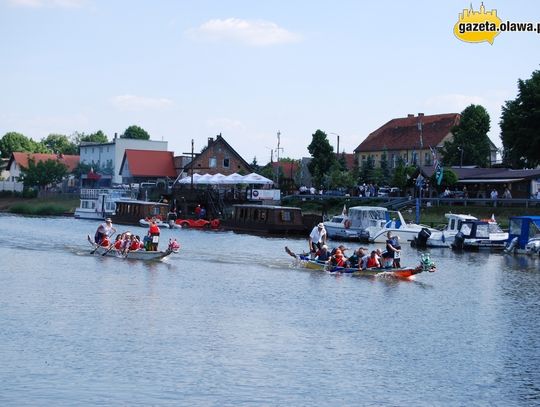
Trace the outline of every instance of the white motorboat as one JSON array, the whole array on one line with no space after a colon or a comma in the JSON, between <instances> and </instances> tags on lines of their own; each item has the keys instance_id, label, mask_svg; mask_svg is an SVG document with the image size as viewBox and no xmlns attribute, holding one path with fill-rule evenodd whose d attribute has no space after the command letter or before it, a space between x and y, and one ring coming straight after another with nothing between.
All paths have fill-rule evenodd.
<instances>
[{"instance_id":1,"label":"white motorboat","mask_svg":"<svg viewBox=\"0 0 540 407\"><path fill-rule=\"evenodd\" d=\"M81 189L80 196L80 206L75 210L74 217L80 219L102 220L113 215L116 209L116 203L121 200L132 199L134 191L122 189Z\"/></svg>"},{"instance_id":2,"label":"white motorboat","mask_svg":"<svg viewBox=\"0 0 540 407\"><path fill-rule=\"evenodd\" d=\"M367 241L369 237L368 228L378 229L383 228L389 219L387 215L388 209L383 207L355 206L343 211L341 215L334 216L328 221L323 222L329 238L343 240L362 240Z\"/></svg>"},{"instance_id":3,"label":"white motorboat","mask_svg":"<svg viewBox=\"0 0 540 407\"><path fill-rule=\"evenodd\" d=\"M458 233L454 236L454 241L451 246L453 250L469 250L474 251L483 249L494 250L504 250L508 240L509 234L501 229L493 217L492 219L474 220L468 220L461 223Z\"/></svg>"},{"instance_id":4,"label":"white motorboat","mask_svg":"<svg viewBox=\"0 0 540 407\"><path fill-rule=\"evenodd\" d=\"M477 218L470 215L448 213L444 215L447 218L448 222L442 231L436 231L432 232L427 229L422 229L411 243L411 246L416 247L450 247L454 240L455 235L457 234L462 223L471 220L477 220Z\"/></svg>"},{"instance_id":5,"label":"white motorboat","mask_svg":"<svg viewBox=\"0 0 540 407\"><path fill-rule=\"evenodd\" d=\"M413 241L414 239L422 229L427 229L430 233L437 232L437 230L424 225L412 223L406 223L402 215L399 211L388 211L387 215L390 219L383 224L382 227L378 226L369 227L366 229L369 234L369 242L376 243L385 243L387 239L387 233L391 232L392 236L398 236L401 242L409 241Z\"/></svg>"}]
</instances>

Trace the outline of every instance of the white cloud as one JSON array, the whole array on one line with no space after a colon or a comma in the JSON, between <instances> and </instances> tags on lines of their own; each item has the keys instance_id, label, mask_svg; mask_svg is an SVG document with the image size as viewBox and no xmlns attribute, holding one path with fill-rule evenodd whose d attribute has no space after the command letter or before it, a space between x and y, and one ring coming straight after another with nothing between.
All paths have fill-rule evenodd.
<instances>
[{"instance_id":1,"label":"white cloud","mask_svg":"<svg viewBox=\"0 0 540 407\"><path fill-rule=\"evenodd\" d=\"M238 42L246 45L255 46L265 46L286 43L297 42L301 40L301 36L285 29L272 22L259 20L253 21L244 20L236 18L229 18L227 19L213 19L204 23L197 28L189 31L188 34L194 38L211 41L225 41Z\"/></svg>"},{"instance_id":2,"label":"white cloud","mask_svg":"<svg viewBox=\"0 0 540 407\"><path fill-rule=\"evenodd\" d=\"M24 7L35 8L48 7L52 8L56 7L63 8L74 8L83 6L86 0L7 0L11 5L17 7Z\"/></svg>"},{"instance_id":3,"label":"white cloud","mask_svg":"<svg viewBox=\"0 0 540 407\"><path fill-rule=\"evenodd\" d=\"M146 110L150 109L155 110L160 110L167 109L173 106L174 104L172 100L165 98L152 98L146 97L127 94L128 95L121 95L113 97L111 101L113 105L117 108L121 110Z\"/></svg>"}]
</instances>

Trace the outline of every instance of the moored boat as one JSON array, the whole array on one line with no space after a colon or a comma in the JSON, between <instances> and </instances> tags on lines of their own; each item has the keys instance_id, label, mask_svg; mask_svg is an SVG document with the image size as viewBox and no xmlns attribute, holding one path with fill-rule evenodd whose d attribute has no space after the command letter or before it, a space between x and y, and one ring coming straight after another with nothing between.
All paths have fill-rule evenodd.
<instances>
[{"instance_id":1,"label":"moored boat","mask_svg":"<svg viewBox=\"0 0 540 407\"><path fill-rule=\"evenodd\" d=\"M368 227L367 230L369 233L369 242L376 243L385 243L387 239L387 233L391 232L392 236L398 236L402 242L415 240L414 239L422 229L427 229L432 233L438 231L425 225L410 223L406 223L400 211L388 211L389 220L383 225Z\"/></svg>"},{"instance_id":2,"label":"moored boat","mask_svg":"<svg viewBox=\"0 0 540 407\"><path fill-rule=\"evenodd\" d=\"M454 236L454 241L451 245L452 249L457 250L466 250L470 251L487 250L502 250L505 248L508 238L508 233L503 232L493 217L491 219L475 220L468 220L461 223L458 233Z\"/></svg>"},{"instance_id":3,"label":"moored boat","mask_svg":"<svg viewBox=\"0 0 540 407\"><path fill-rule=\"evenodd\" d=\"M505 253L524 254L534 256L540 256L540 216L516 216L510 218L509 236L504 249Z\"/></svg>"},{"instance_id":4,"label":"moored boat","mask_svg":"<svg viewBox=\"0 0 540 407\"><path fill-rule=\"evenodd\" d=\"M334 216L328 221L323 222L329 238L331 239L367 241L369 237L369 230L375 230L383 228L390 220L388 213L388 209L383 207L357 206L351 207L347 210L344 208L342 214Z\"/></svg>"},{"instance_id":5,"label":"moored boat","mask_svg":"<svg viewBox=\"0 0 540 407\"><path fill-rule=\"evenodd\" d=\"M432 231L424 227L413 240L411 243L411 247L424 248L426 247L439 248L451 247L451 245L454 241L454 237L458 232L462 222L469 220L477 220L476 216L448 213L444 215L449 221L442 231Z\"/></svg>"},{"instance_id":6,"label":"moored boat","mask_svg":"<svg viewBox=\"0 0 540 407\"><path fill-rule=\"evenodd\" d=\"M80 196L80 206L75 210L74 217L78 219L83 219L102 220L113 215L116 209L116 203L122 200L133 199L135 192L131 190L123 189L81 189Z\"/></svg>"}]
</instances>

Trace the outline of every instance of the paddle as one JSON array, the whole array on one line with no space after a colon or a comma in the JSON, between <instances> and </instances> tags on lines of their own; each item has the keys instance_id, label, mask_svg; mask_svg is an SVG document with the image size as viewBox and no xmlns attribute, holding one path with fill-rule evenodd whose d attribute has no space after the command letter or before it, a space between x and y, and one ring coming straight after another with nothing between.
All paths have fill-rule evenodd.
<instances>
[{"instance_id":1,"label":"paddle","mask_svg":"<svg viewBox=\"0 0 540 407\"><path fill-rule=\"evenodd\" d=\"M294 253L286 246L285 245L285 250L287 254L288 254L292 257L296 259L299 257Z\"/></svg>"},{"instance_id":2,"label":"paddle","mask_svg":"<svg viewBox=\"0 0 540 407\"><path fill-rule=\"evenodd\" d=\"M100 246L96 244L96 243L92 241L90 235L87 235L87 238L89 242L93 245L95 245L95 247L90 253L92 256Z\"/></svg>"},{"instance_id":3,"label":"paddle","mask_svg":"<svg viewBox=\"0 0 540 407\"><path fill-rule=\"evenodd\" d=\"M102 255L103 256L104 256L110 252L114 247L115 246L114 243L111 243L109 247Z\"/></svg>"}]
</instances>

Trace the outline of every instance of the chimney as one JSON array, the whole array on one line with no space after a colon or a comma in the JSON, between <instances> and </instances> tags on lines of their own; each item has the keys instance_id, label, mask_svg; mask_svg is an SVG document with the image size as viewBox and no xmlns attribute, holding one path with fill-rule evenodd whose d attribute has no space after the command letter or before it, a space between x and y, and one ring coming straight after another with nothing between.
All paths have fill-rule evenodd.
<instances>
[{"instance_id":1,"label":"chimney","mask_svg":"<svg viewBox=\"0 0 540 407\"><path fill-rule=\"evenodd\" d=\"M418 117L423 117L424 115L424 113L418 113Z\"/></svg>"},{"instance_id":2,"label":"chimney","mask_svg":"<svg viewBox=\"0 0 540 407\"><path fill-rule=\"evenodd\" d=\"M209 146L214 142L214 138L212 137L208 137L208 146Z\"/></svg>"},{"instance_id":3,"label":"chimney","mask_svg":"<svg viewBox=\"0 0 540 407\"><path fill-rule=\"evenodd\" d=\"M410 118L414 117L414 114L408 114L407 117Z\"/></svg>"}]
</instances>

